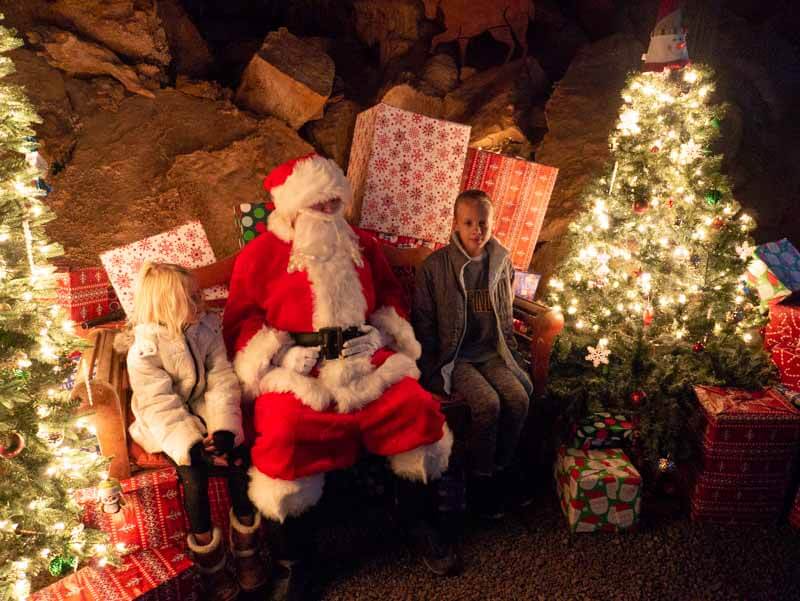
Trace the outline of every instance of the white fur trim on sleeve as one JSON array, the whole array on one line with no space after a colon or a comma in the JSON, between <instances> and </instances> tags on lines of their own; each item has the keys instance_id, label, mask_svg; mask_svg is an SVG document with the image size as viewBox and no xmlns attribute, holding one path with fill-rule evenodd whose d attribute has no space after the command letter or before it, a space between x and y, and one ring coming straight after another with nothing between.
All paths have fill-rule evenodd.
<instances>
[{"instance_id":1,"label":"white fur trim on sleeve","mask_svg":"<svg viewBox=\"0 0 800 601\"><path fill-rule=\"evenodd\" d=\"M261 392L259 386L261 379L270 367L270 361L281 347L293 343L288 333L273 329L264 326L254 335L241 350L236 353L233 363L234 370L242 385L244 400L254 400Z\"/></svg>"},{"instance_id":2,"label":"white fur trim on sleeve","mask_svg":"<svg viewBox=\"0 0 800 601\"><path fill-rule=\"evenodd\" d=\"M406 479L427 483L440 477L448 467L453 443L453 436L448 426L444 423L442 436L438 441L389 457L391 467L395 474Z\"/></svg>"},{"instance_id":3,"label":"white fur trim on sleeve","mask_svg":"<svg viewBox=\"0 0 800 601\"><path fill-rule=\"evenodd\" d=\"M399 315L393 306L384 306L373 312L368 321L384 333L394 337L394 344L391 346L397 351L409 356L416 361L421 355L421 346L416 337L410 323Z\"/></svg>"},{"instance_id":4,"label":"white fur trim on sleeve","mask_svg":"<svg viewBox=\"0 0 800 601\"><path fill-rule=\"evenodd\" d=\"M292 480L284 480L271 478L253 466L249 470L250 482L248 492L249 497L258 510L268 518L282 523L287 516L297 516L318 503L322 495L324 486L324 474L317 474Z\"/></svg>"}]
</instances>

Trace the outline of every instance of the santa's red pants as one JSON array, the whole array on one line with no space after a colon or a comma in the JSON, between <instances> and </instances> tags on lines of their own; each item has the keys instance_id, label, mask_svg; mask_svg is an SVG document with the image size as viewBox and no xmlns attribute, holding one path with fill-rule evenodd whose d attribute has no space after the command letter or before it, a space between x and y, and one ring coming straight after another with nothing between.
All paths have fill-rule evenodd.
<instances>
[{"instance_id":1,"label":"santa's red pants","mask_svg":"<svg viewBox=\"0 0 800 601\"><path fill-rule=\"evenodd\" d=\"M405 377L385 390L383 394L360 410L346 414L337 413L334 404L329 410L318 412L306 406L292 393L265 393L256 399L255 410L256 439L252 451L254 466L269 477L284 480L295 480L302 477L348 467L355 463L362 448L369 452L384 456L396 455L440 440L443 435L444 418L437 401L412 378Z\"/></svg>"}]
</instances>

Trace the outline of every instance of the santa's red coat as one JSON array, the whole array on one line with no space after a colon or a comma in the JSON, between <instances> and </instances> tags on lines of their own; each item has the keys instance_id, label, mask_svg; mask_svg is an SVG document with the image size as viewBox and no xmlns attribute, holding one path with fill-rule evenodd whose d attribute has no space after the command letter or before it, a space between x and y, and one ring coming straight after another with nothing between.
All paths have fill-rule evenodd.
<instances>
[{"instance_id":1,"label":"santa's red coat","mask_svg":"<svg viewBox=\"0 0 800 601\"><path fill-rule=\"evenodd\" d=\"M439 441L443 437L444 420L437 401L417 383L418 373L415 362L419 355L419 345L408 322L402 289L384 256L378 241L371 235L353 227L361 251L362 265L349 261L318 270L289 271L292 243L269 230L247 245L236 260L224 316L224 336L237 374L242 382L246 398L256 398L253 464L270 478L288 480L352 465L361 447L382 455L395 455ZM310 332L326 326L347 326L369 323L393 337L393 348L380 349L371 359L326 362L307 377L273 365L269 361L280 348L292 344L287 332Z\"/></svg>"}]
</instances>

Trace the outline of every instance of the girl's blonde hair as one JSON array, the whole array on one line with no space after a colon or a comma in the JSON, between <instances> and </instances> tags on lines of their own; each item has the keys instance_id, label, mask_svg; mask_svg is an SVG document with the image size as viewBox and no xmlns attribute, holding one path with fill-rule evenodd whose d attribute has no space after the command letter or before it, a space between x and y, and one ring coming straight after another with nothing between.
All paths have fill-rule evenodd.
<instances>
[{"instance_id":1,"label":"girl's blonde hair","mask_svg":"<svg viewBox=\"0 0 800 601\"><path fill-rule=\"evenodd\" d=\"M144 262L138 275L134 299L133 312L129 320L132 326L148 323L162 324L172 336L180 335L184 327L193 322L204 308L200 291L197 283L190 271L179 265L167 263Z\"/></svg>"}]
</instances>

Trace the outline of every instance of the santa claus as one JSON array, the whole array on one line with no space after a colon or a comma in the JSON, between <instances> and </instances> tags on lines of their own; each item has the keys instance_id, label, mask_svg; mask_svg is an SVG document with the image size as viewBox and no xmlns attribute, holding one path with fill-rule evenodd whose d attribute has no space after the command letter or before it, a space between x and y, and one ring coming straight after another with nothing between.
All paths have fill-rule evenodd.
<instances>
[{"instance_id":1,"label":"santa claus","mask_svg":"<svg viewBox=\"0 0 800 601\"><path fill-rule=\"evenodd\" d=\"M286 526L320 500L326 472L352 466L362 449L386 457L392 470L403 479L425 483L438 478L447 467L453 439L436 400L418 384L420 347L408 322L401 288L374 237L348 224L342 216L352 199L351 187L340 168L333 161L314 154L287 162L273 170L264 181L275 207L268 220L267 231L244 248L234 266L224 318L224 333L236 373L242 382L245 399L255 399L255 441L252 451L250 498L266 517Z\"/></svg>"}]
</instances>

